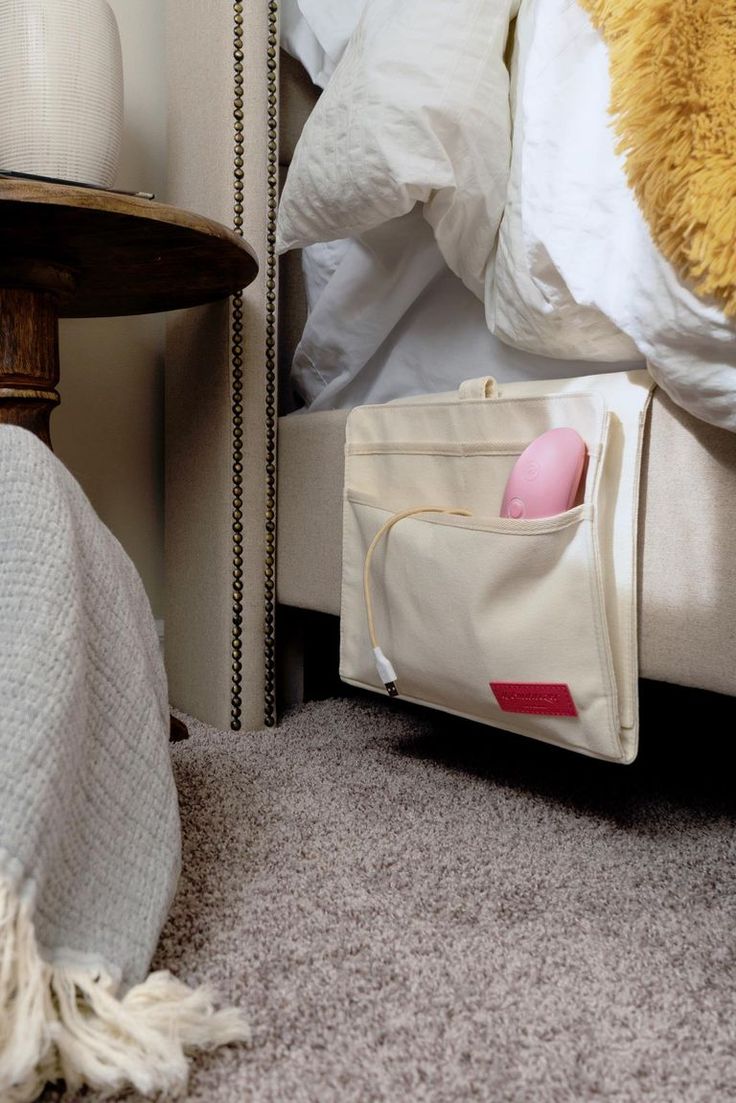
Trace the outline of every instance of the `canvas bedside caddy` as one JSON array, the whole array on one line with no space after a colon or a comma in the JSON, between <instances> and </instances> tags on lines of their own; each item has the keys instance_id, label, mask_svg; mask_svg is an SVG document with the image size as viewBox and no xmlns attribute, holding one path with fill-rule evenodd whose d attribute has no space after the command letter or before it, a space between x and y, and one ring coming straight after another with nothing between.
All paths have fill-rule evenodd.
<instances>
[{"instance_id":1,"label":"canvas bedside caddy","mask_svg":"<svg viewBox=\"0 0 736 1103\"><path fill-rule=\"evenodd\" d=\"M642 444L646 414L654 382L645 370L562 380L497 385L491 377L464 382L457 393L354 409L347 422L341 613L341 677L350 684L386 693L385 683L394 679L399 697L610 761L631 763L638 743L637 581L636 574L637 521ZM587 444L588 460L583 503L559 515L538 519L506 519L499 516L504 488L514 462L528 444L547 429L573 427Z\"/></svg>"}]
</instances>

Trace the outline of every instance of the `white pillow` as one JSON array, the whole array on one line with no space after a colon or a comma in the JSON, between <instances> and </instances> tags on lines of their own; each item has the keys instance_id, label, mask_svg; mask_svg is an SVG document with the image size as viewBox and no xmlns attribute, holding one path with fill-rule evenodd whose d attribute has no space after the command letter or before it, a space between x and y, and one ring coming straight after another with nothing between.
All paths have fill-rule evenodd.
<instances>
[{"instance_id":1,"label":"white pillow","mask_svg":"<svg viewBox=\"0 0 736 1103\"><path fill-rule=\"evenodd\" d=\"M479 298L483 298L484 273L492 253L505 199L510 155L510 127L507 72L503 57L510 19L516 12L519 0L368 0L356 29L326 89L305 125L288 175L280 207L277 237L277 251L358 235L407 212L420 201L447 264Z\"/></svg>"},{"instance_id":2,"label":"white pillow","mask_svg":"<svg viewBox=\"0 0 736 1103\"><path fill-rule=\"evenodd\" d=\"M301 63L311 78L312 82L316 84L324 68L326 60L324 50L304 17L296 0L282 0L280 7L280 43L282 48Z\"/></svg>"},{"instance_id":3,"label":"white pillow","mask_svg":"<svg viewBox=\"0 0 736 1103\"><path fill-rule=\"evenodd\" d=\"M281 0L280 15L281 45L304 66L314 84L325 87L342 55L359 19L365 0Z\"/></svg>"}]
</instances>

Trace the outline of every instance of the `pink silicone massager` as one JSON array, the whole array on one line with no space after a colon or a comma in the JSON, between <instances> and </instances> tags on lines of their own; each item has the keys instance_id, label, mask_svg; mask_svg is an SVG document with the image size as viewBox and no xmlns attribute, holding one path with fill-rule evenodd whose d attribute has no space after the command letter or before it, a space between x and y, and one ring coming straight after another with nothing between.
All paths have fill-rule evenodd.
<instances>
[{"instance_id":1,"label":"pink silicone massager","mask_svg":"<svg viewBox=\"0 0 736 1103\"><path fill-rule=\"evenodd\" d=\"M571 508L577 496L586 460L586 446L579 434L571 428L560 428L547 431L527 446L514 465L506 486L500 516L510 518L541 518L561 513Z\"/></svg>"}]
</instances>

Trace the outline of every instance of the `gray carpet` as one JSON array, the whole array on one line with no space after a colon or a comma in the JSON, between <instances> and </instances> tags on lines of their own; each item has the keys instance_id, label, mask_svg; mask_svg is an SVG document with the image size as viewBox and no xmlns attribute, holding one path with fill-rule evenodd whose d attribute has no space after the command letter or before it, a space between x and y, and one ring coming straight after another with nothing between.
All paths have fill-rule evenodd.
<instances>
[{"instance_id":1,"label":"gray carpet","mask_svg":"<svg viewBox=\"0 0 736 1103\"><path fill-rule=\"evenodd\" d=\"M571 1100L719 1101L736 1099L733 825L736 806L726 744L732 740L733 714L722 731L716 713L708 719L685 693L674 699L689 735L680 739L664 722L656 693L645 704L645 752L633 767L612 766L434 715L359 697L312 704L289 715L278 729L247 735L218 733L192 723L192 739L173 748L185 829L185 873L155 964L194 982L212 980L226 1000L243 1004L251 1016L254 1044L205 1055L194 1062L188 1100L212 1103L325 1103L482 1100L491 1103L554 1103Z\"/></svg>"}]
</instances>

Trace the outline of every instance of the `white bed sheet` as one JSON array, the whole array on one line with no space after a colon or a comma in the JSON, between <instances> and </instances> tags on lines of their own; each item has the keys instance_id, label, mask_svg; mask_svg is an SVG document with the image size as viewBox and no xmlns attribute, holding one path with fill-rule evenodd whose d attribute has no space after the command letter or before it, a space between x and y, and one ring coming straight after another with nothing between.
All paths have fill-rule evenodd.
<instances>
[{"instance_id":1,"label":"white bed sheet","mask_svg":"<svg viewBox=\"0 0 736 1103\"><path fill-rule=\"evenodd\" d=\"M345 408L408 396L455 389L463 379L491 373L500 381L567 377L613 370L610 362L555 359L513 348L496 338L487 327L483 305L448 268L418 207L414 211L366 234L361 238L315 245L302 251L309 315L293 361L292 382L310 411Z\"/></svg>"}]
</instances>

